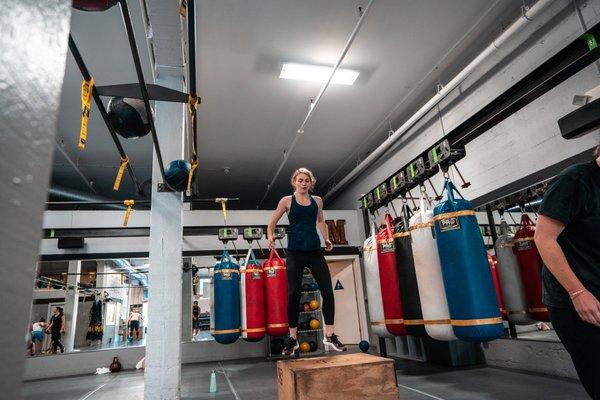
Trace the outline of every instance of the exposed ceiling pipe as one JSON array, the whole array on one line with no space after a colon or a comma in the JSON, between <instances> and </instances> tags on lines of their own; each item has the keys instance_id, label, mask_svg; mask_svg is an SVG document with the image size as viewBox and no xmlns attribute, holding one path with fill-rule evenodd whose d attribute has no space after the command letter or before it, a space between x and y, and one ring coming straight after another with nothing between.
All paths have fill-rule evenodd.
<instances>
[{"instance_id":1,"label":"exposed ceiling pipe","mask_svg":"<svg viewBox=\"0 0 600 400\"><path fill-rule=\"evenodd\" d=\"M358 21L346 43L326 82L322 86L314 101L311 101L309 109L303 121L297 130L296 134L292 143L288 149L284 152L284 156L274 176L268 185L265 193L257 206L258 209L266 198L286 163L290 155L294 149L307 124L311 118L318 104L324 93L329 86L333 77L338 69L354 41L356 36L362 25L374 0L370 0L361 15Z\"/></svg>"},{"instance_id":2,"label":"exposed ceiling pipe","mask_svg":"<svg viewBox=\"0 0 600 400\"><path fill-rule=\"evenodd\" d=\"M125 274L138 280L140 284L144 287L148 287L148 282L146 274L141 273L135 268L125 259L114 259L113 262L119 270L119 272L124 272Z\"/></svg>"},{"instance_id":3,"label":"exposed ceiling pipe","mask_svg":"<svg viewBox=\"0 0 600 400\"><path fill-rule=\"evenodd\" d=\"M55 139L56 147L63 156L72 167L85 183L88 187L93 193L97 194L96 189L92 186L91 182L85 175L63 147L63 144L59 143L57 139Z\"/></svg>"},{"instance_id":4,"label":"exposed ceiling pipe","mask_svg":"<svg viewBox=\"0 0 600 400\"><path fill-rule=\"evenodd\" d=\"M458 86L477 68L489 57L493 54L504 44L524 27L545 10L555 0L538 0L537 3L528 9L524 9L521 17L507 28L472 61L423 106L380 145L372 152L356 167L351 171L324 196L325 201L329 199L336 193L347 185L375 161L391 148L392 145L443 99Z\"/></svg>"}]
</instances>

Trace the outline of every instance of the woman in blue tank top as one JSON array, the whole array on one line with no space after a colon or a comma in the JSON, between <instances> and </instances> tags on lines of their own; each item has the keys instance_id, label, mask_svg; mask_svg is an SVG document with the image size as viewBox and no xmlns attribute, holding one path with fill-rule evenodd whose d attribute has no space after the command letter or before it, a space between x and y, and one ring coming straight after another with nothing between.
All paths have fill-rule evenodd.
<instances>
[{"instance_id":1,"label":"woman in blue tank top","mask_svg":"<svg viewBox=\"0 0 600 400\"><path fill-rule=\"evenodd\" d=\"M270 249L275 248L274 235L274 229L284 213L288 214L289 225L286 270L288 289L288 317L290 337L286 346L283 351L283 355L291 355L299 346L297 339L297 328L299 316L299 306L301 295L301 286L303 273L305 266L309 268L317 283L322 296L322 308L325 325L325 336L323 343L334 350L339 351L347 350L334 333L334 323L335 305L332 284L329 269L324 257L319 236L316 229L318 227L325 241L325 250L329 251L334 247L329 240L328 229L323 217L323 200L317 196L312 196L308 193L314 186L316 181L312 172L304 168L295 170L290 181L295 193L281 199L269 222L267 231Z\"/></svg>"}]
</instances>

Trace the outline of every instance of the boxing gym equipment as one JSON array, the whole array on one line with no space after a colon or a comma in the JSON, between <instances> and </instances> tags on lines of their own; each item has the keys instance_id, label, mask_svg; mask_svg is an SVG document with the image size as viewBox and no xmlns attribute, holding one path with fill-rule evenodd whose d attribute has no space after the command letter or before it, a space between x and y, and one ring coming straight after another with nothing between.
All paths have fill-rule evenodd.
<instances>
[{"instance_id":1,"label":"boxing gym equipment","mask_svg":"<svg viewBox=\"0 0 600 400\"><path fill-rule=\"evenodd\" d=\"M387 331L395 335L406 335L407 333L404 323L402 307L402 301L400 293L400 287L394 242L392 217L386 212L384 219L384 225L376 236L377 240L377 254L379 269L381 292L385 320L384 321Z\"/></svg>"},{"instance_id":2,"label":"boxing gym equipment","mask_svg":"<svg viewBox=\"0 0 600 400\"><path fill-rule=\"evenodd\" d=\"M271 354L281 354L285 345L285 341L281 338L277 338L272 340L270 345L271 349Z\"/></svg>"},{"instance_id":3,"label":"boxing gym equipment","mask_svg":"<svg viewBox=\"0 0 600 400\"><path fill-rule=\"evenodd\" d=\"M310 289L310 285L308 283L304 283L303 285L302 283L302 292L308 292L312 289Z\"/></svg>"},{"instance_id":4,"label":"boxing gym equipment","mask_svg":"<svg viewBox=\"0 0 600 400\"><path fill-rule=\"evenodd\" d=\"M514 243L513 244L514 235L511 233L508 225L504 218L501 218L501 234L497 239L495 246L496 257L498 264L498 270L504 302L508 320L515 324L522 325L526 325L534 323L527 311L527 301L520 273L520 270L515 252L513 251Z\"/></svg>"},{"instance_id":5,"label":"boxing gym equipment","mask_svg":"<svg viewBox=\"0 0 600 400\"><path fill-rule=\"evenodd\" d=\"M363 340L359 342L359 349L364 352L367 352L370 346L368 341Z\"/></svg>"},{"instance_id":6,"label":"boxing gym equipment","mask_svg":"<svg viewBox=\"0 0 600 400\"><path fill-rule=\"evenodd\" d=\"M412 215L409 207L404 198L403 201L401 215L396 218L394 228L394 238L395 252L400 288L405 326L408 334L417 337L427 336L423 323L423 318L418 289L412 250L411 245L411 234L409 228L409 219Z\"/></svg>"},{"instance_id":7,"label":"boxing gym equipment","mask_svg":"<svg viewBox=\"0 0 600 400\"><path fill-rule=\"evenodd\" d=\"M373 222L371 225L371 236L366 239L363 245L363 254L365 273L365 279L367 294L370 323L373 333L381 337L394 337L386 328L384 320L385 320L381 292L379 268L378 264L375 226Z\"/></svg>"},{"instance_id":8,"label":"boxing gym equipment","mask_svg":"<svg viewBox=\"0 0 600 400\"><path fill-rule=\"evenodd\" d=\"M549 316L548 311L542 300L542 289L541 270L543 262L534 241L535 225L528 215L523 212L520 223L520 227L514 235L514 246L513 250L516 255L520 269L521 277L528 306L527 310L534 319L541 321L549 321Z\"/></svg>"},{"instance_id":9,"label":"boxing gym equipment","mask_svg":"<svg viewBox=\"0 0 600 400\"><path fill-rule=\"evenodd\" d=\"M507 319L507 314L504 303L501 286L499 278L498 269L497 265L498 265L496 256L492 255L488 253L487 257L491 275L495 290L498 304L500 309L501 315L503 319Z\"/></svg>"},{"instance_id":10,"label":"boxing gym equipment","mask_svg":"<svg viewBox=\"0 0 600 400\"><path fill-rule=\"evenodd\" d=\"M188 161L184 160L175 160L170 162L165 170L165 177L166 181L170 187L174 190L181 192L185 190L187 186L188 177L191 169L191 165Z\"/></svg>"},{"instance_id":11,"label":"boxing gym equipment","mask_svg":"<svg viewBox=\"0 0 600 400\"><path fill-rule=\"evenodd\" d=\"M311 318L309 321L309 326L311 330L315 330L320 328L320 324L319 320L315 319L316 318Z\"/></svg>"},{"instance_id":12,"label":"boxing gym equipment","mask_svg":"<svg viewBox=\"0 0 600 400\"><path fill-rule=\"evenodd\" d=\"M302 352L309 352L310 350L310 344L307 342L301 342L299 345L299 350Z\"/></svg>"},{"instance_id":13,"label":"boxing gym equipment","mask_svg":"<svg viewBox=\"0 0 600 400\"><path fill-rule=\"evenodd\" d=\"M314 341L309 341L310 348L310 352L313 352L317 350L318 348L318 346L316 342Z\"/></svg>"},{"instance_id":14,"label":"boxing gym equipment","mask_svg":"<svg viewBox=\"0 0 600 400\"><path fill-rule=\"evenodd\" d=\"M422 189L420 197L420 208L410 219L409 224L411 235L411 243L418 291L424 322L424 326L427 333L432 339L447 341L456 340L450 321L450 315L442 275L440 261L434 233L433 212L426 195Z\"/></svg>"},{"instance_id":15,"label":"boxing gym equipment","mask_svg":"<svg viewBox=\"0 0 600 400\"><path fill-rule=\"evenodd\" d=\"M434 208L434 224L436 238L453 330L457 338L466 341L489 341L502 336L504 329L488 264L486 250L474 211L469 201L465 200L447 176L444 188L448 198ZM459 195L460 199L454 198L454 191Z\"/></svg>"},{"instance_id":16,"label":"boxing gym equipment","mask_svg":"<svg viewBox=\"0 0 600 400\"><path fill-rule=\"evenodd\" d=\"M95 12L107 10L117 4L119 0L73 0L72 6L78 10Z\"/></svg>"},{"instance_id":17,"label":"boxing gym equipment","mask_svg":"<svg viewBox=\"0 0 600 400\"><path fill-rule=\"evenodd\" d=\"M132 98L128 98L112 97L108 104L107 111L109 120L116 133L127 139L137 139L146 136L150 131L150 126L147 114L145 110L143 100Z\"/></svg>"},{"instance_id":18,"label":"boxing gym equipment","mask_svg":"<svg viewBox=\"0 0 600 400\"><path fill-rule=\"evenodd\" d=\"M309 285L309 289L310 291L314 291L318 290L318 284L315 282L311 282Z\"/></svg>"},{"instance_id":19,"label":"boxing gym equipment","mask_svg":"<svg viewBox=\"0 0 600 400\"><path fill-rule=\"evenodd\" d=\"M309 302L310 311L311 310L317 310L319 307L319 301L314 299Z\"/></svg>"},{"instance_id":20,"label":"boxing gym equipment","mask_svg":"<svg viewBox=\"0 0 600 400\"><path fill-rule=\"evenodd\" d=\"M212 335L218 343L225 344L234 343L240 335L240 281L239 266L235 263L226 249L224 249L220 261L215 264L213 275L213 294L211 297L212 304L211 321Z\"/></svg>"},{"instance_id":21,"label":"boxing gym equipment","mask_svg":"<svg viewBox=\"0 0 600 400\"><path fill-rule=\"evenodd\" d=\"M252 342L261 340L265 334L265 300L264 285L262 269L254 254L253 250L249 249L243 265L240 269L241 279L240 278L241 301L241 337L247 341Z\"/></svg>"},{"instance_id":22,"label":"boxing gym equipment","mask_svg":"<svg viewBox=\"0 0 600 400\"><path fill-rule=\"evenodd\" d=\"M118 358L119 357L114 357L112 362L109 367L110 372L113 373L120 372L122 368L122 366Z\"/></svg>"},{"instance_id":23,"label":"boxing gym equipment","mask_svg":"<svg viewBox=\"0 0 600 400\"><path fill-rule=\"evenodd\" d=\"M267 260L263 264L264 285L265 289L266 319L266 326L267 334L274 336L281 336L286 334L288 330L287 305L288 301L287 280L285 267L285 263L280 257L276 250L272 249Z\"/></svg>"},{"instance_id":24,"label":"boxing gym equipment","mask_svg":"<svg viewBox=\"0 0 600 400\"><path fill-rule=\"evenodd\" d=\"M302 311L307 312L311 311L311 308L309 303L308 302L304 302L306 303L303 303L302 307Z\"/></svg>"}]
</instances>

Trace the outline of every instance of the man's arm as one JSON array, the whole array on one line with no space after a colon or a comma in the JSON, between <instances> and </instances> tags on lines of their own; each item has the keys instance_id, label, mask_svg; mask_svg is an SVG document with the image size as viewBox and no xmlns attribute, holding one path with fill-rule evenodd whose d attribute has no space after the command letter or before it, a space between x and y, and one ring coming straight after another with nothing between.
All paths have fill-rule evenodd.
<instances>
[{"instance_id":1,"label":"man's arm","mask_svg":"<svg viewBox=\"0 0 600 400\"><path fill-rule=\"evenodd\" d=\"M534 239L541 256L545 264L552 274L565 289L569 294L572 300L573 304L581 319L596 326L600 326L600 303L583 285L574 273L568 263L563 251L557 241L558 236L564 230L565 226L562 222L540 214L538 218Z\"/></svg>"},{"instance_id":2,"label":"man's arm","mask_svg":"<svg viewBox=\"0 0 600 400\"><path fill-rule=\"evenodd\" d=\"M325 242L325 250L330 251L333 247L333 245L329 239L328 227L324 220L323 211L323 202L321 198L317 196L314 196L316 202L318 206L317 225Z\"/></svg>"}]
</instances>

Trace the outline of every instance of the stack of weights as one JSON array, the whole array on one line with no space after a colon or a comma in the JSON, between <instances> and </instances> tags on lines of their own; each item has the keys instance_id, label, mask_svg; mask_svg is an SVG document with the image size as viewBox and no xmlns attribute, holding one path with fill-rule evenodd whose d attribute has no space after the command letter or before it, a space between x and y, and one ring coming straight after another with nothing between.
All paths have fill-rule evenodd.
<instances>
[{"instance_id":1,"label":"stack of weights","mask_svg":"<svg viewBox=\"0 0 600 400\"><path fill-rule=\"evenodd\" d=\"M215 265L214 269L212 301L211 324L212 332L213 336L218 343L225 344L234 343L240 335L240 280L239 267L231 258L227 250L224 250L220 261Z\"/></svg>"},{"instance_id":2,"label":"stack of weights","mask_svg":"<svg viewBox=\"0 0 600 400\"><path fill-rule=\"evenodd\" d=\"M401 216L396 218L394 228L394 238L395 252L403 310L404 322L408 334L417 337L422 337L427 335L423 323L423 316L419 294L411 244L411 236L409 228L409 219L412 214L408 205L403 203Z\"/></svg>"},{"instance_id":3,"label":"stack of weights","mask_svg":"<svg viewBox=\"0 0 600 400\"><path fill-rule=\"evenodd\" d=\"M501 234L497 239L495 246L496 255L499 267L498 269L505 306L508 314L508 320L514 324L523 325L533 324L533 322L527 311L527 302L516 255L513 250L514 244L514 236L510 231L509 227L505 220L501 218Z\"/></svg>"},{"instance_id":4,"label":"stack of weights","mask_svg":"<svg viewBox=\"0 0 600 400\"><path fill-rule=\"evenodd\" d=\"M272 249L267 260L263 264L263 271L265 291L266 317L266 330L268 335L275 336L284 336L288 331L287 305L288 301L287 282L285 266L285 262L280 257L274 248Z\"/></svg>"},{"instance_id":5,"label":"stack of weights","mask_svg":"<svg viewBox=\"0 0 600 400\"><path fill-rule=\"evenodd\" d=\"M435 231L444 282L454 334L460 340L477 342L491 340L501 337L503 333L503 325L489 268L485 246L474 211L469 201L463 198L450 180L446 180L445 189L448 198L434 208ZM454 191L462 198L455 200Z\"/></svg>"},{"instance_id":6,"label":"stack of weights","mask_svg":"<svg viewBox=\"0 0 600 400\"><path fill-rule=\"evenodd\" d=\"M428 204L426 205L426 195L421 193L419 211L410 218L411 244L420 301L424 320L425 331L432 339L447 341L456 340L450 321L450 315L442 275L436 240L434 234L433 212Z\"/></svg>"},{"instance_id":7,"label":"stack of weights","mask_svg":"<svg viewBox=\"0 0 600 400\"><path fill-rule=\"evenodd\" d=\"M528 311L533 318L540 321L549 321L549 316L548 311L542 300L542 285L541 276L542 260L534 241L535 225L528 215L524 213L521 218L520 229L515 233L514 240L514 248L520 268L522 280L528 305Z\"/></svg>"},{"instance_id":8,"label":"stack of weights","mask_svg":"<svg viewBox=\"0 0 600 400\"><path fill-rule=\"evenodd\" d=\"M496 256L488 253L488 262L493 283L495 288L497 300L500 310L503 319L507 319L507 313L505 308L501 286L500 282L498 269L497 265L498 265Z\"/></svg>"},{"instance_id":9,"label":"stack of weights","mask_svg":"<svg viewBox=\"0 0 600 400\"><path fill-rule=\"evenodd\" d=\"M384 225L377 235L377 255L378 261L382 303L385 318L382 322L389 333L395 335L406 335L407 333L404 323L398 271L396 260L392 223L392 219L388 212L384 217Z\"/></svg>"},{"instance_id":10,"label":"stack of weights","mask_svg":"<svg viewBox=\"0 0 600 400\"><path fill-rule=\"evenodd\" d=\"M241 268L241 308L242 338L248 341L252 342L261 340L265 334L265 300L263 276L262 268L256 259L253 250L249 249L244 264Z\"/></svg>"}]
</instances>

